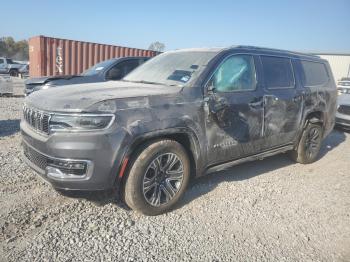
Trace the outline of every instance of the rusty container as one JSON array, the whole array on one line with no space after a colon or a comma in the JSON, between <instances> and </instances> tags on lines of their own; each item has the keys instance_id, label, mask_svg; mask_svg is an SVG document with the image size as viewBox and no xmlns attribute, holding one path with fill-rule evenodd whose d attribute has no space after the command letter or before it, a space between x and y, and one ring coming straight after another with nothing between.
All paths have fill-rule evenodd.
<instances>
[{"instance_id":1,"label":"rusty container","mask_svg":"<svg viewBox=\"0 0 350 262\"><path fill-rule=\"evenodd\" d=\"M47 76L80 74L85 70L97 63L107 59L130 56L138 56L151 57L157 55L157 52L149 50L102 44L63 39L41 36L36 36L29 39L29 45L30 77Z\"/></svg>"}]
</instances>

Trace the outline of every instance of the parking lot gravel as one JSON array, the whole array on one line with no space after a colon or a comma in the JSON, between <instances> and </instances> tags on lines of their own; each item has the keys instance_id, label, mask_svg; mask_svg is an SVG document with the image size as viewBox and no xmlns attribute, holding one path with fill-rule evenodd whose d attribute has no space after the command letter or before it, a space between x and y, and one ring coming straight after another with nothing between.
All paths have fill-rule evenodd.
<instances>
[{"instance_id":1,"label":"parking lot gravel","mask_svg":"<svg viewBox=\"0 0 350 262\"><path fill-rule=\"evenodd\" d=\"M350 261L350 134L341 130L334 130L324 141L318 162L307 165L295 164L284 154L253 162L243 164L226 171L206 176L192 182L183 199L174 210L166 214L154 217L147 217L134 212L117 202L98 195L68 197L60 194L38 177L21 159L20 135L19 130L20 114L23 98L0 98L0 261L223 261Z\"/></svg>"}]
</instances>

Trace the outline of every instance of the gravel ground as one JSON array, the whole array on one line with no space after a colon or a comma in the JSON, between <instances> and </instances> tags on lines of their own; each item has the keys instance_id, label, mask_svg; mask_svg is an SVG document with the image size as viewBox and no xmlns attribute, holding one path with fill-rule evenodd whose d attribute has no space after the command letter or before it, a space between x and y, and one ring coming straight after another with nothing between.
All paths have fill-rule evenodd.
<instances>
[{"instance_id":1,"label":"gravel ground","mask_svg":"<svg viewBox=\"0 0 350 262\"><path fill-rule=\"evenodd\" d=\"M342 131L333 131L323 144L320 159L315 163L308 165L293 164L286 155L280 155L238 166L227 171L215 174L196 180L189 188L184 198L174 211L157 217L146 217L110 202L105 203L78 198L69 198L59 194L39 178L21 160L19 127L20 109L23 98L0 98L0 260L5 261L142 261L257 261L350 261L350 134Z\"/></svg>"}]
</instances>

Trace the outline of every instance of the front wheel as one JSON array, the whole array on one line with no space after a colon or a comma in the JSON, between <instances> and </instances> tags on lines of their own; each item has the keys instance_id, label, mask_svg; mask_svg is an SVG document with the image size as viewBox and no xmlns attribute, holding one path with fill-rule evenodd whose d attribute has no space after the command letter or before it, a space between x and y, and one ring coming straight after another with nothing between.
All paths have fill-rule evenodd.
<instances>
[{"instance_id":1,"label":"front wheel","mask_svg":"<svg viewBox=\"0 0 350 262\"><path fill-rule=\"evenodd\" d=\"M320 150L322 141L323 133L323 129L321 125L312 123L308 123L306 127L303 132L299 142L298 147L290 152L290 155L293 160L299 163L306 164L314 162L316 160Z\"/></svg>"},{"instance_id":2,"label":"front wheel","mask_svg":"<svg viewBox=\"0 0 350 262\"><path fill-rule=\"evenodd\" d=\"M157 215L165 212L172 208L184 193L189 181L190 173L190 162L186 151L181 144L172 140L160 140L144 146L135 157L131 164L126 182L124 190L124 198L127 205L133 209L147 215Z\"/></svg>"}]
</instances>

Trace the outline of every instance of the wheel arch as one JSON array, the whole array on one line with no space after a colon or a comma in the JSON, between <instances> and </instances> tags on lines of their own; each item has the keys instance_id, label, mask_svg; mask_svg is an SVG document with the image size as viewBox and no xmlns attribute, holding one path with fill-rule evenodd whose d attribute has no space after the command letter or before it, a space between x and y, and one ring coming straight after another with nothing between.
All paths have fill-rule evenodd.
<instances>
[{"instance_id":1,"label":"wheel arch","mask_svg":"<svg viewBox=\"0 0 350 262\"><path fill-rule=\"evenodd\" d=\"M190 162L191 173L191 178L196 177L200 171L199 164L201 157L201 155L198 137L196 135L191 129L185 128L170 128L172 129L167 129L155 131L143 134L134 138L131 142L129 147L124 155L121 167L120 167L117 180L117 184L120 192L121 193L126 181L127 175L133 161L136 156L139 152L139 149L146 145L154 142L159 140L170 139L175 141L181 144L185 149L188 155Z\"/></svg>"},{"instance_id":2,"label":"wheel arch","mask_svg":"<svg viewBox=\"0 0 350 262\"><path fill-rule=\"evenodd\" d=\"M325 113L323 111L319 110L315 110L315 111L308 112L305 117L303 126L303 130L309 122L317 124L321 124L323 126L325 122Z\"/></svg>"}]
</instances>

